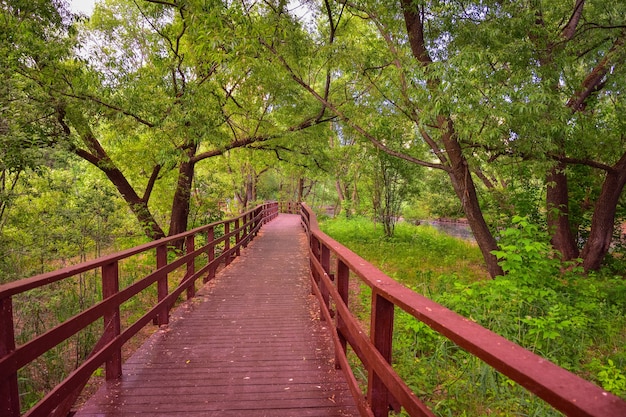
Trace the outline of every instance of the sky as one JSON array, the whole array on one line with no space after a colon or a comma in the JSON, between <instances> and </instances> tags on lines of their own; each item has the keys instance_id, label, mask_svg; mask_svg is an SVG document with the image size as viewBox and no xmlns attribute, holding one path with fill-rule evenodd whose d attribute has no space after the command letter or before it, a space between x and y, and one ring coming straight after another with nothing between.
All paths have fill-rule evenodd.
<instances>
[{"instance_id":1,"label":"sky","mask_svg":"<svg viewBox=\"0 0 626 417\"><path fill-rule=\"evenodd\" d=\"M74 12L81 12L86 14L91 15L93 11L95 0L70 0L70 10Z\"/></svg>"}]
</instances>

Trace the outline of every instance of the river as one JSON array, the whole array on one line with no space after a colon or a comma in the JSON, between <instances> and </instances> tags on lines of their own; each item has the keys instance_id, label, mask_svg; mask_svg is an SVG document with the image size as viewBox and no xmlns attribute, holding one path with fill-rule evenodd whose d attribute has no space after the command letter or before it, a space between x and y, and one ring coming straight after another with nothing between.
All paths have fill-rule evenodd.
<instances>
[{"instance_id":1,"label":"river","mask_svg":"<svg viewBox=\"0 0 626 417\"><path fill-rule=\"evenodd\" d=\"M420 224L426 224L431 226L452 236L460 238L466 240L471 241L475 241L471 229L467 223L459 222L455 222L432 220L423 220Z\"/></svg>"}]
</instances>

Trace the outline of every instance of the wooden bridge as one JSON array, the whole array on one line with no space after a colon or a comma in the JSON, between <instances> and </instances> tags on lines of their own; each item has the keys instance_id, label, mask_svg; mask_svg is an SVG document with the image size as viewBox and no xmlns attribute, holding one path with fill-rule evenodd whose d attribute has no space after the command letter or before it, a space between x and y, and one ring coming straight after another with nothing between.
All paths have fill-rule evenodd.
<instances>
[{"instance_id":1,"label":"wooden bridge","mask_svg":"<svg viewBox=\"0 0 626 417\"><path fill-rule=\"evenodd\" d=\"M303 205L281 205L281 211L295 214L279 214L279 204L270 203L228 220L71 267L0 286L0 415L10 417L25 416L122 416L133 415L168 416L382 416L400 408L412 416L434 416L390 366L394 312L399 307L570 416L626 417L626 402L398 284L364 260L319 231L313 212ZM70 279L87 271L99 271L102 281L102 300L18 346L13 305L23 293ZM101 337L81 364L29 410L21 408L18 374L21 369L92 323L101 323ZM370 327L359 322L350 311L348 300L350 283L359 280L372 288ZM155 251L155 270L124 288L120 288L120 264L129 258ZM142 317L123 325L119 307L147 289L156 287L156 300ZM161 327L122 365L122 347L151 321ZM106 383L79 408L73 406L88 380L105 363ZM357 381L347 360L348 346L367 371L367 381ZM185 248L177 259L167 255L171 246ZM181 279L177 285L170 283L176 275ZM175 305L184 293L187 299Z\"/></svg>"}]
</instances>

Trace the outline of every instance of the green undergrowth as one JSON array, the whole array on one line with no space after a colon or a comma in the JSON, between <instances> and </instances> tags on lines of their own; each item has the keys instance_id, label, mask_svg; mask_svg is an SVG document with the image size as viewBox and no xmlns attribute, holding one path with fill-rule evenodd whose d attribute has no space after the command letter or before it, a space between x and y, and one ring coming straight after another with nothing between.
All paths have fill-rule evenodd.
<instances>
[{"instance_id":1,"label":"green undergrowth","mask_svg":"<svg viewBox=\"0 0 626 417\"><path fill-rule=\"evenodd\" d=\"M623 276L602 272L586 275L572 264L563 264L552 251L547 235L523 218L516 218L513 227L504 231L499 238L501 251L495 252L508 275L491 280L486 273L479 250L475 245L440 233L429 227L398 223L395 236L389 239L384 238L381 227L363 218L326 220L321 226L325 232L377 266L397 281L518 344L593 382L616 395L626 399L626 281ZM410 387L439 416L555 416L561 415L544 402L406 313L397 310L394 331L393 365ZM362 304L359 309L364 323L369 321L369 292L362 289L358 298Z\"/></svg>"},{"instance_id":2,"label":"green undergrowth","mask_svg":"<svg viewBox=\"0 0 626 417\"><path fill-rule=\"evenodd\" d=\"M429 226L416 226L403 222L396 224L394 236L390 238L385 238L382 224L375 225L370 221L359 216L348 219L339 218L325 221L321 226L324 232L348 247L353 251L376 265L394 279L419 286L426 294L434 288L438 291L445 291L445 288L437 288L440 275L449 275L460 278L465 282L472 282L487 279L488 275L482 264L482 258L478 247L471 242L448 236Z\"/></svg>"}]
</instances>

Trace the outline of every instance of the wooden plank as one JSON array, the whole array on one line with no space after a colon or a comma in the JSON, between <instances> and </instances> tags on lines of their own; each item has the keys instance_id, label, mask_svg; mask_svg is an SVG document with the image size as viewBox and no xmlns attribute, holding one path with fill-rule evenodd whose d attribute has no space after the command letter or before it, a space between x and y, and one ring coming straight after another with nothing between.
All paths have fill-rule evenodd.
<instances>
[{"instance_id":1,"label":"wooden plank","mask_svg":"<svg viewBox=\"0 0 626 417\"><path fill-rule=\"evenodd\" d=\"M334 369L334 357L326 324L320 322L314 296L310 295L306 241L297 215L282 215L262 228L258 238L251 242L241 257L236 259L213 280L198 292L198 297L188 301L172 315L170 323L154 334L124 365L122 378L117 381L109 381L76 413L75 417L144 415L227 416L347 416L359 415L342 373Z\"/></svg>"}]
</instances>

